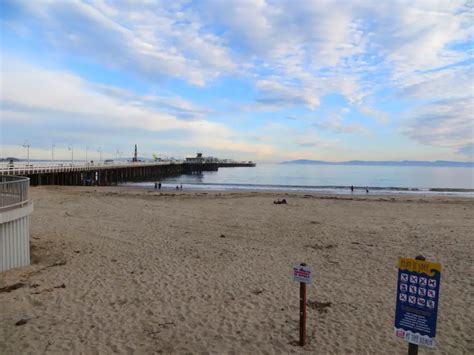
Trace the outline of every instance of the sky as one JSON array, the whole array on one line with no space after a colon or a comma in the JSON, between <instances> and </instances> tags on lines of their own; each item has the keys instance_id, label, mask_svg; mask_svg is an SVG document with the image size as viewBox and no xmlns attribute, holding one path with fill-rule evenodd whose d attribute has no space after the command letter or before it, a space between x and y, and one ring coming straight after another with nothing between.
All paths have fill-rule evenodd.
<instances>
[{"instance_id":1,"label":"sky","mask_svg":"<svg viewBox=\"0 0 474 355\"><path fill-rule=\"evenodd\" d=\"M205 156L272 162L295 159L311 159L335 161L354 160L474 160L474 1L371 1L173 0L150 0L24 1L0 0L0 156L26 157L28 144L31 159L80 159L98 160L102 150L103 158L131 157L136 143L141 157L186 157L201 151Z\"/></svg>"}]
</instances>

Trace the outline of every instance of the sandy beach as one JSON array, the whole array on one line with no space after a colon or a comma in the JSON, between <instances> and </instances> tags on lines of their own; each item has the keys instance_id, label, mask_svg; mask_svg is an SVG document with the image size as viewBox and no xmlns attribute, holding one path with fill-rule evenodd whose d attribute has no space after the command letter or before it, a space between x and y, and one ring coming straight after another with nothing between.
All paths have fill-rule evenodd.
<instances>
[{"instance_id":1,"label":"sandy beach","mask_svg":"<svg viewBox=\"0 0 474 355\"><path fill-rule=\"evenodd\" d=\"M259 192L227 192L161 191L115 187L31 187L30 192L36 208L30 220L32 266L0 273L0 288L18 284L17 289L0 292L0 353L143 353L256 354L293 353L322 354L404 354L408 344L393 337L398 257L415 257L421 253L429 260L443 264L436 348L420 348L420 354L466 354L474 352L473 285L472 270L473 260L474 200L466 198L411 196L332 196ZM291 279L291 264L304 261L314 268L314 283L308 287L308 344L303 348L298 346L298 284ZM288 205L273 205L276 198L286 198Z\"/></svg>"}]
</instances>

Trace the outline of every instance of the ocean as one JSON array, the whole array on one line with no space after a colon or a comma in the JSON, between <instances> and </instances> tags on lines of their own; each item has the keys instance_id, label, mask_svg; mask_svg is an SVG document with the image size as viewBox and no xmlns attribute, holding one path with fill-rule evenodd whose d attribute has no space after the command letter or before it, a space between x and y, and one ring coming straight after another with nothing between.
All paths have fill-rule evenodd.
<instances>
[{"instance_id":1,"label":"ocean","mask_svg":"<svg viewBox=\"0 0 474 355\"><path fill-rule=\"evenodd\" d=\"M365 194L368 186L369 193L384 194L420 194L461 196L474 197L474 169L461 167L410 167L388 166L312 165L296 164L261 164L253 168L221 168L216 172L204 172L200 175L183 175L177 177L162 179L163 188L173 188L177 185L183 184L183 188L192 189L219 190L258 190L291 191L338 194L350 194L350 186L354 185L356 194ZM152 182L123 184L127 186L146 187L154 187Z\"/></svg>"}]
</instances>

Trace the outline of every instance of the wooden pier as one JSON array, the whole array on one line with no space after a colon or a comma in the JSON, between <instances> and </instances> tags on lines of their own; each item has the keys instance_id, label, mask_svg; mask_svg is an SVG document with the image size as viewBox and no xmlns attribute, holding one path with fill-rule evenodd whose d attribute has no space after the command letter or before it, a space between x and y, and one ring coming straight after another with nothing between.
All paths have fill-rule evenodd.
<instances>
[{"instance_id":1,"label":"wooden pier","mask_svg":"<svg viewBox=\"0 0 474 355\"><path fill-rule=\"evenodd\" d=\"M31 185L69 185L73 186L96 185L102 186L113 185L129 182L134 182L155 181L163 178L188 174L200 174L204 171L216 171L220 168L231 167L252 167L256 165L250 162L238 163L201 162L203 163L175 162L171 161L169 162L133 162L109 164L83 164L27 165L4 165L0 167L0 175L20 176L29 177Z\"/></svg>"}]
</instances>

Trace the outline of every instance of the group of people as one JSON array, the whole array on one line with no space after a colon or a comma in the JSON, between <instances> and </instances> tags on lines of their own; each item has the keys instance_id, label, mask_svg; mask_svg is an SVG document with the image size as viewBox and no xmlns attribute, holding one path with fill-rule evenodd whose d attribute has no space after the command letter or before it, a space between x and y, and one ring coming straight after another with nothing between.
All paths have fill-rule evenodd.
<instances>
[{"instance_id":1,"label":"group of people","mask_svg":"<svg viewBox=\"0 0 474 355\"><path fill-rule=\"evenodd\" d=\"M155 182L154 187L155 190L161 190L162 184L161 182ZM176 185L176 190L183 190L183 186L181 183L180 185Z\"/></svg>"},{"instance_id":2,"label":"group of people","mask_svg":"<svg viewBox=\"0 0 474 355\"><path fill-rule=\"evenodd\" d=\"M350 190L351 188L351 194L355 193L354 192L354 187L352 184ZM369 192L368 185L365 190L367 195L368 193L369 195Z\"/></svg>"}]
</instances>

